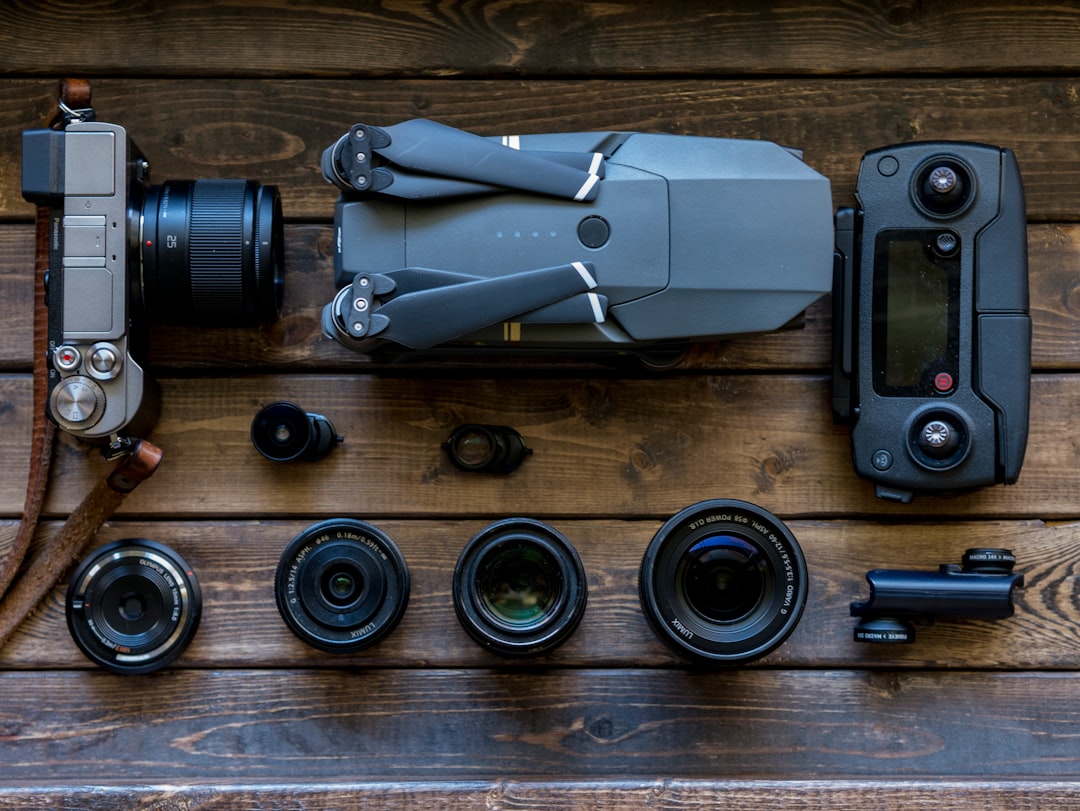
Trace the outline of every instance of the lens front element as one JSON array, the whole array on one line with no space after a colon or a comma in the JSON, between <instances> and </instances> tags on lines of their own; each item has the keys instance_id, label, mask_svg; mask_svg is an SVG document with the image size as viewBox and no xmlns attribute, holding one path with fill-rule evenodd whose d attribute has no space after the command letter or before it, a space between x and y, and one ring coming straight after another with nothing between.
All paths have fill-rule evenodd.
<instances>
[{"instance_id":1,"label":"lens front element","mask_svg":"<svg viewBox=\"0 0 1080 811\"><path fill-rule=\"evenodd\" d=\"M806 599L808 580L802 551L787 527L768 511L744 501L712 500L687 507L663 525L653 538L643 559L638 583L643 611L658 636L675 651L697 664L716 666L738 665L766 655L785 640L799 621Z\"/></svg>"},{"instance_id":2,"label":"lens front element","mask_svg":"<svg viewBox=\"0 0 1080 811\"><path fill-rule=\"evenodd\" d=\"M117 673L149 673L169 664L185 649L197 630L201 614L201 593L193 572L181 556L162 544L143 539L129 539L107 544L82 563L74 573L66 597L66 616L71 634L82 651L100 666Z\"/></svg>"},{"instance_id":3,"label":"lens front element","mask_svg":"<svg viewBox=\"0 0 1080 811\"><path fill-rule=\"evenodd\" d=\"M409 573L403 556L390 537L373 526L357 520L341 518L321 522L310 527L295 538L283 552L275 578L275 593L279 611L291 631L307 644L326 652L345 653L361 651L373 645L390 633L404 615L409 595Z\"/></svg>"},{"instance_id":4,"label":"lens front element","mask_svg":"<svg viewBox=\"0 0 1080 811\"><path fill-rule=\"evenodd\" d=\"M511 518L493 524L474 537L463 550L454 572L453 595L459 621L474 640L487 649L506 656L526 656L542 654L560 645L577 627L585 608L587 589L584 570L578 555L568 540L552 528L540 522L524 518Z\"/></svg>"}]
</instances>

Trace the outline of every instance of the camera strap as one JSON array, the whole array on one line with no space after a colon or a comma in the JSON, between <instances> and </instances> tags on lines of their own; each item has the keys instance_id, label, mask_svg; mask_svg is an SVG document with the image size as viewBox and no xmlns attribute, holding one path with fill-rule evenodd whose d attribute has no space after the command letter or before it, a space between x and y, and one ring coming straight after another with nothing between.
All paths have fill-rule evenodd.
<instances>
[{"instance_id":1,"label":"camera strap","mask_svg":"<svg viewBox=\"0 0 1080 811\"><path fill-rule=\"evenodd\" d=\"M40 206L37 212L34 280L33 415L30 464L22 519L10 552L0 566L0 647L67 570L88 542L134 488L154 472L163 457L159 448L144 440L135 440L114 469L99 481L70 515L55 537L43 547L11 588L35 534L46 495L57 430L55 424L45 416L48 392L48 318L45 287L50 257L51 210ZM61 81L58 107L50 123L55 125L64 114L90 108L90 85L84 80Z\"/></svg>"}]
</instances>

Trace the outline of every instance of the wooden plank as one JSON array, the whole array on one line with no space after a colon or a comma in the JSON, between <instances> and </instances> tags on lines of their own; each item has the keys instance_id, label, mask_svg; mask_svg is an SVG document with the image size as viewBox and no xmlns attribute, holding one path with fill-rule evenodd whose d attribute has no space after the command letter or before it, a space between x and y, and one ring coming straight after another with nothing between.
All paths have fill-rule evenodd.
<instances>
[{"instance_id":1,"label":"wooden plank","mask_svg":"<svg viewBox=\"0 0 1080 811\"><path fill-rule=\"evenodd\" d=\"M134 786L91 785L69 789L41 787L10 788L0 795L0 808L40 808L52 811L104 811L119 808L183 807L209 811L216 809L291 808L301 811L357 811L374 807L432 807L452 811L483 807L492 811L615 811L668 811L696 807L749 811L778 806L787 809L862 811L869 804L881 811L910 811L921 807L941 811L968 811L974 807L988 811L1069 811L1080 807L1080 785L1070 781L844 780L697 780L657 779L577 781L566 780L422 781L395 782L265 783L251 785L185 784Z\"/></svg>"},{"instance_id":2,"label":"wooden plank","mask_svg":"<svg viewBox=\"0 0 1080 811\"><path fill-rule=\"evenodd\" d=\"M255 3L217 7L195 0L159 4L145 1L136 3L102 2L88 21L58 1L10 5L0 16L0 72L41 75L69 71L72 64L91 74L208 75L317 75L342 77L412 75L528 75L799 74L893 72L933 74L1068 71L1080 64L1077 10L1069 5L1037 6L1007 2L944 2L926 6L877 2L805 4L792 0L767 4L717 4L699 0L642 5L624 0L596 4L520 1L497 4L363 4L350 7ZM312 47L295 48L298 39Z\"/></svg>"},{"instance_id":3,"label":"wooden plank","mask_svg":"<svg viewBox=\"0 0 1080 811\"><path fill-rule=\"evenodd\" d=\"M847 427L832 425L828 379L782 375L669 377L640 379L387 377L297 375L163 380L163 411L152 438L165 451L165 462L152 480L125 501L122 515L226 517L242 513L273 517L339 513L344 508L371 516L415 517L458 514L501 517L527 508L538 515L577 517L663 517L699 500L723 496L758 502L785 516L947 516L1033 518L1075 518L1080 472L1072 436L1080 381L1071 375L1037 375L1033 382L1031 426L1025 465L1017 485L991 487L957 498L925 497L908 506L882 502L852 471ZM279 464L262 459L249 441L250 422L261 406L283 398L329 417L346 442L317 464ZM440 446L454 428L466 421L508 425L519 430L535 453L511 476L480 476L456 471ZM11 465L0 483L0 510L9 517L20 512L30 425L30 378L0 376L0 395L9 408L0 414L0 448ZM64 435L53 475L65 485L53 488L45 508L53 515L68 513L105 469L96 451Z\"/></svg>"},{"instance_id":4,"label":"wooden plank","mask_svg":"<svg viewBox=\"0 0 1080 811\"><path fill-rule=\"evenodd\" d=\"M802 79L637 79L501 81L493 80L218 81L114 78L95 81L94 97L99 119L123 124L151 162L153 179L243 176L281 186L286 217L329 220L336 192L319 175L321 152L358 120L389 125L413 117L429 117L482 134L592 130L637 130L769 140L803 149L808 164L832 180L835 204L850 204L861 156L868 149L911 140L969 139L1014 148L1024 177L1029 219L1036 221L1080 221L1080 188L1073 180L1080 166L1071 138L1080 126L1075 84L1070 78L982 78ZM40 126L56 95L53 80L0 80L0 129L12 133ZM33 209L20 198L19 138L0 139L0 217L30 218Z\"/></svg>"},{"instance_id":5,"label":"wooden plank","mask_svg":"<svg viewBox=\"0 0 1080 811\"><path fill-rule=\"evenodd\" d=\"M1073 630L1080 622L1080 605L1072 598L1074 579L1070 567L1080 555L1080 524L1048 525L1035 521L964 522L944 524L794 520L788 524L804 551L811 578L805 613L791 637L758 665L805 668L1073 669L1080 658L1080 642ZM687 666L661 643L645 621L638 597L638 576L643 554L661 521L546 519L569 539L581 555L588 582L588 604L581 625L559 649L538 660L508 661L482 650L461 630L452 604L452 572L465 543L491 521L456 517L443 520L366 519L395 539L407 562L412 580L408 607L400 625L381 644L356 655L326 654L310 648L287 631L275 604L274 577L285 546L314 521L117 521L106 526L95 543L142 536L165 543L180 552L196 572L203 590L203 621L178 666L203 669L223 668L402 667L446 668L627 667L679 668ZM1027 586L1015 594L1016 616L1002 621L952 621L918 629L915 645L871 645L853 642L849 602L868 598L865 572L879 567L935 571L940 563L958 563L966 547L1001 545L1014 549ZM55 670L90 666L70 638L64 616L64 586L58 587L0 653L0 669ZM14 535L14 523L0 524L0 555ZM343 507L339 514L367 518Z\"/></svg>"},{"instance_id":6,"label":"wooden plank","mask_svg":"<svg viewBox=\"0 0 1080 811\"><path fill-rule=\"evenodd\" d=\"M308 369L376 372L383 368L323 337L321 330L321 311L334 295L331 253L332 228L324 225L290 224L286 229L286 273L284 310L279 321L256 329L206 329L171 327L149 318L150 365L157 369ZM1080 343L1074 339L1080 329L1080 295L1076 268L1080 267L1080 226L1069 224L1032 224L1028 232L1031 303L1033 318L1033 366L1039 371L1080 368ZM697 345L678 366L682 370L729 372L739 370L823 371L829 369L831 348L831 297L827 296L808 309L805 327L800 330ZM32 282L28 271L33 260L33 229L27 225L0 226L0 300L6 303L0 315L0 369L28 371L31 365ZM454 368L488 374L495 368L516 373L558 370L565 374L597 374L596 363L555 358L464 358L454 358ZM395 365L386 371L409 374L446 368L446 358Z\"/></svg>"},{"instance_id":7,"label":"wooden plank","mask_svg":"<svg viewBox=\"0 0 1080 811\"><path fill-rule=\"evenodd\" d=\"M51 785L99 783L108 777L128 784L227 781L234 785L276 781L399 781L529 779L657 778L806 780L875 778L1075 781L1080 774L1074 731L1080 719L1080 690L1077 674L742 671L718 676L644 670L551 670L505 673L482 670L424 671L170 671L145 680L94 673L5 673L0 680L0 781Z\"/></svg>"}]
</instances>

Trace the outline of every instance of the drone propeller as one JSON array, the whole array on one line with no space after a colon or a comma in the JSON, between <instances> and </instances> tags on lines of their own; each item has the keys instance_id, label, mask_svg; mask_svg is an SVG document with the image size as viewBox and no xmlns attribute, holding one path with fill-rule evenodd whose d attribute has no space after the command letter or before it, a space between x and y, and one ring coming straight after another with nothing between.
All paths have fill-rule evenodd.
<instances>
[{"instance_id":1,"label":"drone propeller","mask_svg":"<svg viewBox=\"0 0 1080 811\"><path fill-rule=\"evenodd\" d=\"M426 349L467 335L489 326L580 296L596 287L593 267L588 263L574 262L570 264L488 278L423 268L409 268L382 274L358 273L353 283L342 290L332 305L336 327L355 339L379 337L413 349ZM603 320L605 307L598 301L588 301L588 306L571 305L576 313L590 322ZM390 295L380 305L377 298Z\"/></svg>"},{"instance_id":2,"label":"drone propeller","mask_svg":"<svg viewBox=\"0 0 1080 811\"><path fill-rule=\"evenodd\" d=\"M591 154L570 160L563 156L551 159L426 119L414 119L384 128L358 124L323 154L323 173L327 180L346 191L392 193L396 169L402 169L500 187L506 187L580 201L593 200L596 195L602 161Z\"/></svg>"}]
</instances>

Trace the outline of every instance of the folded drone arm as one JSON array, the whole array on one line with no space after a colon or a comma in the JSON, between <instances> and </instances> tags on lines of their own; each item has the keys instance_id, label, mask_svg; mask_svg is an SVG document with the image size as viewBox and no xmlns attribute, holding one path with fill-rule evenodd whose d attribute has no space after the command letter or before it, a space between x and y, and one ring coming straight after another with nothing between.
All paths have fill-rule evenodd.
<instances>
[{"instance_id":1,"label":"folded drone arm","mask_svg":"<svg viewBox=\"0 0 1080 811\"><path fill-rule=\"evenodd\" d=\"M358 273L351 284L341 291L331 306L336 329L354 339L377 337L414 349L425 349L460 338L489 326L556 305L549 315L560 320L603 321L607 300L600 296L584 296L596 287L594 269L590 263L574 262L569 264L488 278L424 268L408 268L384 274Z\"/></svg>"},{"instance_id":2,"label":"folded drone arm","mask_svg":"<svg viewBox=\"0 0 1080 811\"><path fill-rule=\"evenodd\" d=\"M568 154L523 151L514 147L512 138L496 141L425 119L414 119L383 128L358 123L322 155L324 178L348 192L380 193L412 199L421 199L508 188L582 201L594 200L603 170L603 156L598 153ZM431 187L424 186L423 180L430 177ZM466 184L460 187L448 179ZM476 183L487 188L478 190Z\"/></svg>"}]
</instances>

